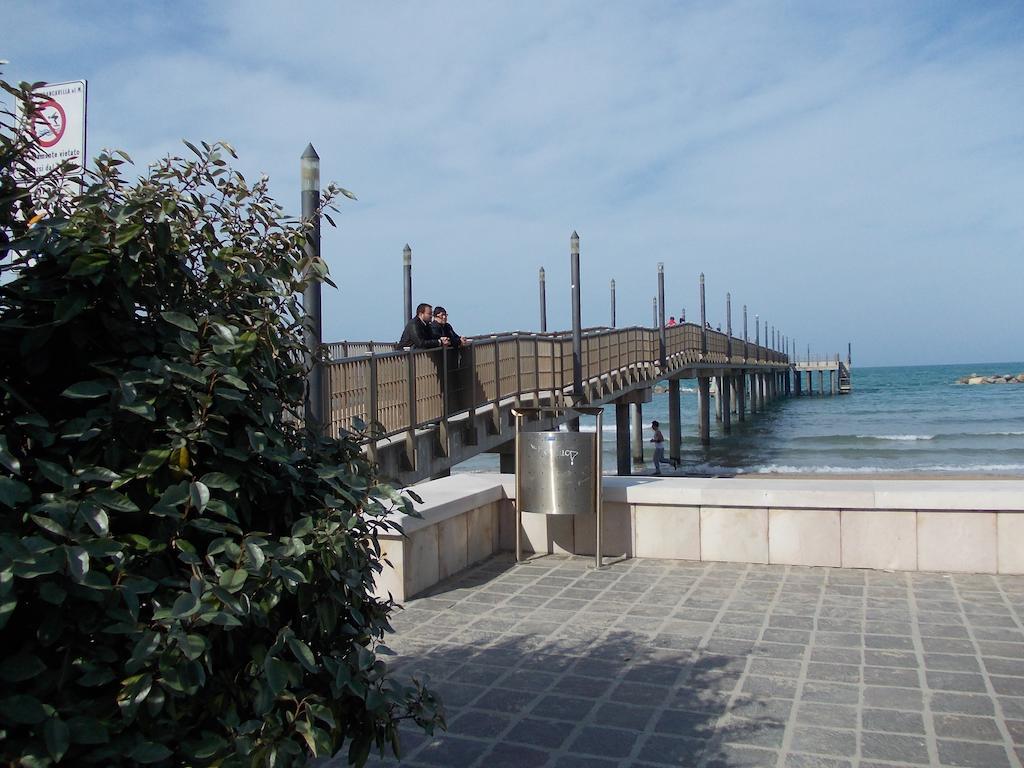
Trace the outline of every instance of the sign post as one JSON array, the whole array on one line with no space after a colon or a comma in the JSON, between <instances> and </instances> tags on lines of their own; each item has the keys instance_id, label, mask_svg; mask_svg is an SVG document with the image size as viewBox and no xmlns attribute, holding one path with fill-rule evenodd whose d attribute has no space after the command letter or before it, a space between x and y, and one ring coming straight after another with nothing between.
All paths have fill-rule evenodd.
<instances>
[{"instance_id":1,"label":"sign post","mask_svg":"<svg viewBox=\"0 0 1024 768\"><path fill-rule=\"evenodd\" d=\"M31 162L38 174L44 174L64 163L73 164L68 177L82 177L86 161L87 82L82 80L45 85L35 90L33 104L18 102L18 112L27 129L35 138L40 151Z\"/></svg>"}]
</instances>

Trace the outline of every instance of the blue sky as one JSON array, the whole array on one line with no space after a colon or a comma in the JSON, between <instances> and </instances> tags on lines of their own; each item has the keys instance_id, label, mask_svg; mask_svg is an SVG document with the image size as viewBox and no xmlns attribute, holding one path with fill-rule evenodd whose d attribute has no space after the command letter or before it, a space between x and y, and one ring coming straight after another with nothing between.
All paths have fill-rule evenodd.
<instances>
[{"instance_id":1,"label":"blue sky","mask_svg":"<svg viewBox=\"0 0 1024 768\"><path fill-rule=\"evenodd\" d=\"M341 290L325 293L325 338L394 340L402 329L402 246L413 246L415 299L446 305L456 330L472 334L538 327L537 269L547 268L549 328L569 327L569 235L581 234L584 325L607 324L609 279L617 282L619 324L650 324L658 261L665 262L668 313L697 317L698 273L706 273L709 319L724 324L725 292L732 292L735 328L743 305L797 341L800 349L834 354L853 342L855 364L1021 361L1024 260L1024 3L523 2L519 3L70 3L7 1L3 13L6 30L32 30L0 40L7 80L89 80L90 149L125 148L140 166L183 148L179 141L227 139L238 149L245 174L267 172L285 208L297 210L299 155L310 141L322 157L322 177L354 190L360 201L346 204L337 230L325 230L323 250Z\"/></svg>"}]
</instances>

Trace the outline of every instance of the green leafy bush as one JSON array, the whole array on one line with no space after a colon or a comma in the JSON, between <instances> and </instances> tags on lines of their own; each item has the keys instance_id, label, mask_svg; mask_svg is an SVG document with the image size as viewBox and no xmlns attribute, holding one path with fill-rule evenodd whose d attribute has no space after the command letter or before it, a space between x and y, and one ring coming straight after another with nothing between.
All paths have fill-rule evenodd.
<instances>
[{"instance_id":1,"label":"green leafy bush","mask_svg":"<svg viewBox=\"0 0 1024 768\"><path fill-rule=\"evenodd\" d=\"M325 277L323 262L309 263L303 252L305 230L269 198L265 178L250 184L223 160L228 144L189 146L195 158L162 160L132 184L121 175L127 155L101 154L80 195L61 201L59 177L36 178L27 162L32 146L4 111L0 131L0 687L0 761L4 764L126 764L297 765L347 746L350 761L363 763L372 746L398 748L398 721L410 717L428 730L443 720L438 703L417 682L405 687L390 678L379 654L393 602L371 596L373 576L382 566L377 534L393 528L384 517L403 497L378 482L352 436L318 440L300 429L304 382L300 295L304 274ZM27 99L30 91L1 84L10 95ZM324 194L329 206L341 189Z\"/></svg>"}]
</instances>

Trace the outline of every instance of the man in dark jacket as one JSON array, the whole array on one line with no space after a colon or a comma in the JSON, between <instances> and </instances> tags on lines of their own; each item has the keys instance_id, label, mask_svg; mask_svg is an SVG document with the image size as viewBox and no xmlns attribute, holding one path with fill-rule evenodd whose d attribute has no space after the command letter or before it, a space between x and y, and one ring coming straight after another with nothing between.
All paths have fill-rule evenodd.
<instances>
[{"instance_id":1,"label":"man in dark jacket","mask_svg":"<svg viewBox=\"0 0 1024 768\"><path fill-rule=\"evenodd\" d=\"M448 346L448 338L437 338L433 335L430 325L432 306L426 303L422 303L417 306L416 315L406 325L399 342L399 347L410 347L418 349L428 349Z\"/></svg>"}]
</instances>

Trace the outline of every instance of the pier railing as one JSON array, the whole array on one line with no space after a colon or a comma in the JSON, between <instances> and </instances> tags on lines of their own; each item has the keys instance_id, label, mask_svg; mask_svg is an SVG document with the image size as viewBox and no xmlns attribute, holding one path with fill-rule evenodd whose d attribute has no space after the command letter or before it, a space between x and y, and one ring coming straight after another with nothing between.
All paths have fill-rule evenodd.
<instances>
[{"instance_id":1,"label":"pier railing","mask_svg":"<svg viewBox=\"0 0 1024 768\"><path fill-rule=\"evenodd\" d=\"M515 333L471 338L471 343L459 350L408 350L388 342L341 342L326 344L331 361L325 365L326 413L329 433L335 435L362 420L375 440L397 435L511 398L517 400L561 402L574 391L572 333ZM691 323L665 328L665 366L661 366L659 331L651 328L589 329L582 334L581 364L584 402L600 402L608 395L646 382L650 383L685 368L714 366L772 368L788 364L786 354ZM702 337L706 336L706 353Z\"/></svg>"}]
</instances>

